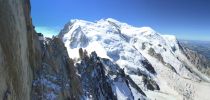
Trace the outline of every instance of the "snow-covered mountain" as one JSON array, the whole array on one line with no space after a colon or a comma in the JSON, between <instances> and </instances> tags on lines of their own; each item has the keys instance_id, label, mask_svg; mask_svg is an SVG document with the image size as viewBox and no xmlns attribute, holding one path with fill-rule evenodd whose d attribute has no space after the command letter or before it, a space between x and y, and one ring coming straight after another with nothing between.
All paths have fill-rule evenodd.
<instances>
[{"instance_id":1,"label":"snow-covered mountain","mask_svg":"<svg viewBox=\"0 0 210 100\"><path fill-rule=\"evenodd\" d=\"M59 37L64 43L70 57L77 61L76 68L78 69L77 73L80 77L82 81L83 99L108 99L105 97L110 97L109 99L130 100L131 99L143 99L162 100L164 99L169 100L173 99L177 100L183 99L208 100L210 96L208 93L210 93L210 78L197 68L186 55L186 50L180 45L175 36L169 35L162 35L149 27L134 27L125 23L120 22L114 19L109 18L107 19L102 19L96 22L92 22L81 20L72 20L68 23L65 26L60 32ZM84 53L79 54L79 50L86 50L86 58L80 57ZM86 84L92 84L94 88L86 87ZM121 75L123 71L125 75ZM105 84L108 85L102 85L101 82ZM104 88L111 88L107 90ZM114 96L113 99L110 95ZM92 61L93 65L90 65ZM98 93L97 95L93 93ZM97 66L99 67L92 67Z\"/></svg>"}]
</instances>

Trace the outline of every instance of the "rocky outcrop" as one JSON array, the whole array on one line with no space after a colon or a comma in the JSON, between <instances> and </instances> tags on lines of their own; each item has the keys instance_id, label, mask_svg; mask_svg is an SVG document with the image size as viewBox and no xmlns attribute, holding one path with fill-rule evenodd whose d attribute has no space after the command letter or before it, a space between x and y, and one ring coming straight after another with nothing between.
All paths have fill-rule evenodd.
<instances>
[{"instance_id":1,"label":"rocky outcrop","mask_svg":"<svg viewBox=\"0 0 210 100\"><path fill-rule=\"evenodd\" d=\"M33 62L34 60L34 56L32 48L33 47L32 43L33 33L33 27L31 23L30 10L30 4L29 0L0 0L0 54L0 99L3 100L30 100L31 86L32 81L33 77L32 69L34 64Z\"/></svg>"},{"instance_id":2,"label":"rocky outcrop","mask_svg":"<svg viewBox=\"0 0 210 100\"><path fill-rule=\"evenodd\" d=\"M146 60L142 60L141 62L142 64L150 73L155 74L156 74L156 72L154 68L152 66L148 61L149 60L144 59Z\"/></svg>"},{"instance_id":3,"label":"rocky outcrop","mask_svg":"<svg viewBox=\"0 0 210 100\"><path fill-rule=\"evenodd\" d=\"M87 54L87 52L80 49L79 52L82 58L80 58L81 60L78 64L77 62L76 67L80 76L80 78L82 86L83 94L84 92L83 97L86 98L97 100L99 99L106 100L110 100L121 99L119 98L123 95L128 99L134 99L133 95L134 95L135 92L132 91L136 90L138 94L142 96L142 98L138 98L136 99L141 99L146 97L145 93L138 87L129 76L125 75L124 71L117 65L113 63L108 59L98 57L96 53L94 52L93 51L89 57ZM119 94L120 91L122 94Z\"/></svg>"},{"instance_id":4,"label":"rocky outcrop","mask_svg":"<svg viewBox=\"0 0 210 100\"><path fill-rule=\"evenodd\" d=\"M155 81L150 78L146 77L148 76L143 76L143 81L146 88L153 91L156 90L160 90L159 86L158 85Z\"/></svg>"},{"instance_id":5,"label":"rocky outcrop","mask_svg":"<svg viewBox=\"0 0 210 100\"><path fill-rule=\"evenodd\" d=\"M151 47L148 51L148 53L149 55L154 57L155 58L167 67L174 72L177 73L176 69L170 64L165 62L161 54L160 53L156 53L154 49L152 48Z\"/></svg>"},{"instance_id":6,"label":"rocky outcrop","mask_svg":"<svg viewBox=\"0 0 210 100\"><path fill-rule=\"evenodd\" d=\"M94 54L96 53L92 53L90 57L89 58L86 54L83 60L82 59L81 64L77 64L78 72L81 76L81 81L84 94L87 98L96 99L104 98L105 99L110 99L112 100L117 98L113 95L111 84L110 85L106 76L105 77L105 72L102 64L97 57L98 56Z\"/></svg>"},{"instance_id":7,"label":"rocky outcrop","mask_svg":"<svg viewBox=\"0 0 210 100\"><path fill-rule=\"evenodd\" d=\"M34 100L38 100L42 99L47 100L62 100L75 99L79 99L82 92L80 88L80 85L78 77L75 73L74 61L69 58L65 47L61 40L58 38L54 37L53 39L47 38L43 41L40 41L41 50L42 54L41 58L41 63L39 67L35 70L33 83L32 98Z\"/></svg>"}]
</instances>

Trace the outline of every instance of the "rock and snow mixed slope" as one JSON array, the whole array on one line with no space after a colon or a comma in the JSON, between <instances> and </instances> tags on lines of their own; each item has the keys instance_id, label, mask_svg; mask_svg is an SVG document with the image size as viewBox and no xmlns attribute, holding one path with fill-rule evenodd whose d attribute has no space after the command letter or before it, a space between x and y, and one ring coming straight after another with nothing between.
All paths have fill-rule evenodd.
<instances>
[{"instance_id":1,"label":"rock and snow mixed slope","mask_svg":"<svg viewBox=\"0 0 210 100\"><path fill-rule=\"evenodd\" d=\"M131 78L124 73L123 69L122 69L111 61L109 59L103 58L98 57L96 53L94 52L91 53L90 56L87 55L87 51L82 52L84 51L80 48L80 59L81 59L76 65L77 70L78 68L78 73L80 76L83 92L83 93L82 99L89 100L93 100L97 99L104 100L112 100L121 99L119 100L128 99L135 99L133 98L140 99L146 99L145 93L136 85Z\"/></svg>"},{"instance_id":2,"label":"rock and snow mixed slope","mask_svg":"<svg viewBox=\"0 0 210 100\"><path fill-rule=\"evenodd\" d=\"M179 44L175 37L170 35L161 35L152 29L148 27L134 27L125 23L120 22L110 18L106 19L103 19L96 22L90 22L82 20L72 20L65 25L64 29L61 30L59 36L63 41L66 47L70 57L76 59L80 58L78 52L80 48L86 49L88 53L95 51L99 57L109 59L112 63L116 63L120 69L124 71L125 75L130 77L130 80L137 85L138 88L142 89L148 99L171 99L185 99L206 100L210 97L208 94L210 91L209 77L206 76L197 69L196 70L196 66L191 63L186 56L182 48ZM141 94L135 90L136 94L132 92L133 97L130 97L128 94L124 94L113 90L115 96L119 99L139 99L135 97L137 97ZM114 85L119 89L123 88L124 83L118 82L111 82L112 86ZM81 75L85 73L77 73ZM124 92L129 92L126 90L125 88ZM105 76L109 77L106 73ZM132 90L131 86L129 90Z\"/></svg>"}]
</instances>

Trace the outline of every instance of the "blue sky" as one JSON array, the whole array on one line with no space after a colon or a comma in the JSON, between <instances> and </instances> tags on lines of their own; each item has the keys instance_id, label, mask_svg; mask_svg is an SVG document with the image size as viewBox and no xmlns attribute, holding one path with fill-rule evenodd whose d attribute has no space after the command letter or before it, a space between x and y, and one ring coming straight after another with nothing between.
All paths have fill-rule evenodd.
<instances>
[{"instance_id":1,"label":"blue sky","mask_svg":"<svg viewBox=\"0 0 210 100\"><path fill-rule=\"evenodd\" d=\"M113 18L120 21L125 22L131 25L139 27L146 26L151 27L158 32L164 34L169 34L176 35L179 39L200 40L206 40L210 41L210 0L31 0L32 11L31 12L33 20L33 24L35 25L37 31L43 33L48 36L53 34L55 35L59 33L60 29L62 29L65 23L66 23L72 19L81 19L91 21L95 21L104 18Z\"/></svg>"}]
</instances>

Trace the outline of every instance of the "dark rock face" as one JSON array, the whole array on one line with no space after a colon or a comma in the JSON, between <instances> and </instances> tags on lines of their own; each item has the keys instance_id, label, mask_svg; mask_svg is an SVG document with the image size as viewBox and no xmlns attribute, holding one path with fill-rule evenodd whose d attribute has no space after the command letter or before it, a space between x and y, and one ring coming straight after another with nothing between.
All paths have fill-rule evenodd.
<instances>
[{"instance_id":1,"label":"dark rock face","mask_svg":"<svg viewBox=\"0 0 210 100\"><path fill-rule=\"evenodd\" d=\"M126 78L131 86L133 87L140 93L144 96L146 96L146 94L142 91L140 87L138 87L138 85L127 75L126 74Z\"/></svg>"},{"instance_id":2,"label":"dark rock face","mask_svg":"<svg viewBox=\"0 0 210 100\"><path fill-rule=\"evenodd\" d=\"M165 62L161 54L154 52L156 51L152 48L150 48L148 52L149 55L154 57L155 58L163 64L167 66L165 67L167 67L174 72L177 73L176 69L171 65Z\"/></svg>"},{"instance_id":3,"label":"dark rock face","mask_svg":"<svg viewBox=\"0 0 210 100\"><path fill-rule=\"evenodd\" d=\"M177 73L176 69L171 65L171 64L167 63L165 65L174 72Z\"/></svg>"},{"instance_id":4,"label":"dark rock face","mask_svg":"<svg viewBox=\"0 0 210 100\"><path fill-rule=\"evenodd\" d=\"M33 82L32 99L35 100L39 99L50 100L54 100L75 99L79 99L81 94L80 85L78 77L75 73L74 61L69 58L65 47L61 40L59 38L55 38L51 39L48 38L43 42L40 41L41 51L42 51L41 62L40 66L41 65L37 70L36 68Z\"/></svg>"},{"instance_id":5,"label":"dark rock face","mask_svg":"<svg viewBox=\"0 0 210 100\"><path fill-rule=\"evenodd\" d=\"M30 100L30 95L32 79L33 75L32 74L32 69L33 65L32 60L33 56L32 45L30 38L32 41L33 31L30 29L34 29L31 23L30 10L30 5L29 0L0 0L0 99L3 100Z\"/></svg>"},{"instance_id":6,"label":"dark rock face","mask_svg":"<svg viewBox=\"0 0 210 100\"><path fill-rule=\"evenodd\" d=\"M153 91L156 90L160 90L160 89L157 83L153 80L145 76L143 76L143 80L144 84L147 88L148 89Z\"/></svg>"},{"instance_id":7,"label":"dark rock face","mask_svg":"<svg viewBox=\"0 0 210 100\"><path fill-rule=\"evenodd\" d=\"M69 32L69 30L73 27L71 26L75 23L73 22L67 22L69 23L65 24L64 28L61 30L58 36L60 39L63 37L65 33ZM69 27L70 27L70 28L69 29Z\"/></svg>"},{"instance_id":8,"label":"dark rock face","mask_svg":"<svg viewBox=\"0 0 210 100\"><path fill-rule=\"evenodd\" d=\"M32 25L32 21L30 15L30 0L0 0L0 62L0 100L52 100L56 99L60 100L69 99L79 99L82 92L80 89L79 79L75 72L74 62L69 58L65 48L61 40L57 38L42 40L40 42L39 38L41 34L37 34L34 30L34 26Z\"/></svg>"},{"instance_id":9,"label":"dark rock face","mask_svg":"<svg viewBox=\"0 0 210 100\"><path fill-rule=\"evenodd\" d=\"M77 63L76 66L78 70L78 74L80 74L80 78L82 85L84 96L96 100L100 99L105 100L113 100L117 99L116 87L117 89L119 84L123 87L121 91L127 91L127 94L123 94L125 95L129 98L127 99L134 99L133 94L131 90L131 88L133 88L144 97L146 96L144 92L137 86L129 76L125 75L124 71L117 65L112 63L110 60L103 58L98 57L96 53L94 52L93 51L89 57L86 52L85 50L83 56L83 57L80 62L81 63Z\"/></svg>"},{"instance_id":10,"label":"dark rock face","mask_svg":"<svg viewBox=\"0 0 210 100\"><path fill-rule=\"evenodd\" d=\"M146 48L145 43L142 43L142 49L144 50Z\"/></svg>"},{"instance_id":11,"label":"dark rock face","mask_svg":"<svg viewBox=\"0 0 210 100\"><path fill-rule=\"evenodd\" d=\"M156 71L155 70L150 63L146 60L143 60L141 61L144 66L147 70L153 74L156 74Z\"/></svg>"},{"instance_id":12,"label":"dark rock face","mask_svg":"<svg viewBox=\"0 0 210 100\"><path fill-rule=\"evenodd\" d=\"M113 100L117 99L113 94L111 86L108 80L107 76L105 76L104 66L103 65L100 61L100 60L95 53L94 54L93 52L89 58L86 54L85 56L83 60L82 60L80 64L77 64L77 68L79 72L80 75L81 73L81 79L83 91L85 96L92 98L97 99L103 98L107 100Z\"/></svg>"}]
</instances>

